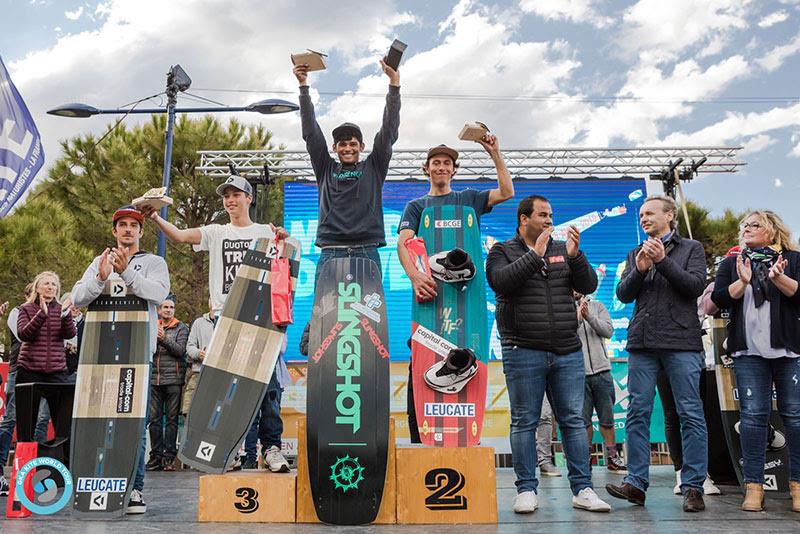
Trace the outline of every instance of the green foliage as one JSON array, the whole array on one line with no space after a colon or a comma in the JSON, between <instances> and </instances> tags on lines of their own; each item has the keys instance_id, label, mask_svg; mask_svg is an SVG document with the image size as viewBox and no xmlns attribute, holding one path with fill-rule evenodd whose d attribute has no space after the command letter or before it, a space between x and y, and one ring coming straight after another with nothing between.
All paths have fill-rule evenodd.
<instances>
[{"instance_id":1,"label":"green foliage","mask_svg":"<svg viewBox=\"0 0 800 534\"><path fill-rule=\"evenodd\" d=\"M691 201L687 201L686 205L689 221L694 239L701 242L705 250L707 263L711 280L716 274L716 262L723 257L730 248L738 244L739 224L747 210L736 212L727 208L722 215L718 217L710 216L710 210L706 209ZM683 211L679 208L678 216L681 235L688 236L685 226Z\"/></svg>"},{"instance_id":2,"label":"green foliage","mask_svg":"<svg viewBox=\"0 0 800 534\"><path fill-rule=\"evenodd\" d=\"M16 304L25 285L41 270L53 270L61 274L63 290L67 291L82 274L94 256L115 243L111 230L111 216L115 210L151 188L161 186L164 150L165 115L153 115L149 122L128 128L123 123L97 145L98 138L90 134L78 136L61 142L62 154L50 170L48 178L33 191L25 204L0 222L0 250L4 251L0 260L0 302L7 300ZM197 171L200 162L199 149L255 150L272 149L270 132L261 126L246 126L232 119L225 125L210 115L193 119L181 115L176 120L171 173L171 196L175 202L169 212L170 221L182 228L227 222L227 216L215 191L218 182ZM208 293L207 286L208 267L205 253L194 253L190 245L168 245L167 253L172 289L178 300L177 317L188 323L207 310ZM272 187L269 195L260 195L261 214L266 213L265 222L282 222L282 183ZM155 226L147 221L141 249L156 252L157 235Z\"/></svg>"}]
</instances>

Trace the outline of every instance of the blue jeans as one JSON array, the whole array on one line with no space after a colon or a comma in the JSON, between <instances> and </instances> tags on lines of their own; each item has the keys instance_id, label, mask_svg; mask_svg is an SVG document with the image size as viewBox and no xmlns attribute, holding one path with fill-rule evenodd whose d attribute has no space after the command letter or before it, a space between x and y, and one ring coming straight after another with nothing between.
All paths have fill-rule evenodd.
<instances>
[{"instance_id":1,"label":"blue jeans","mask_svg":"<svg viewBox=\"0 0 800 534\"><path fill-rule=\"evenodd\" d=\"M690 488L701 491L707 472L707 432L702 401L699 392L700 374L704 366L704 358L701 352L683 351L674 352L658 351L629 351L628 370L628 383L629 403L626 426L628 453L628 474L623 480L645 492L649 487L650 446L650 423L654 402L656 382L659 370L663 368L671 385L676 407L681 424L683 463L681 474L681 490L684 494Z\"/></svg>"},{"instance_id":2,"label":"blue jeans","mask_svg":"<svg viewBox=\"0 0 800 534\"><path fill-rule=\"evenodd\" d=\"M375 262L379 269L382 270L380 256L376 246L356 246L345 248L326 248L322 250L318 260L315 275L315 286L324 264L331 259L357 257L364 257Z\"/></svg>"},{"instance_id":3,"label":"blue jeans","mask_svg":"<svg viewBox=\"0 0 800 534\"><path fill-rule=\"evenodd\" d=\"M544 351L516 347L503 349L503 368L508 389L511 417L510 441L518 494L527 491L537 491L538 483L535 473L537 458L535 433L539 422L545 390L550 390L553 413L561 429L563 446L567 461L570 485L573 495L592 485L588 461L589 455L588 440L582 415L585 373L583 355L581 351L560 355Z\"/></svg>"},{"instance_id":4,"label":"blue jeans","mask_svg":"<svg viewBox=\"0 0 800 534\"><path fill-rule=\"evenodd\" d=\"M37 419L34 432L34 441L41 443L45 443L47 440L48 428L51 416L50 413L49 406L45 398L41 398L40 402Z\"/></svg>"},{"instance_id":5,"label":"blue jeans","mask_svg":"<svg viewBox=\"0 0 800 534\"><path fill-rule=\"evenodd\" d=\"M788 358L766 359L759 356L751 356L746 355L734 358L734 370L736 378L740 408L740 436L743 458L743 473L745 482L764 484L765 449L768 433L769 419L772 407L772 383L776 388L778 411L784 423L790 459L790 480L800 482L800 386L797 381L800 377L800 358Z\"/></svg>"},{"instance_id":6,"label":"blue jeans","mask_svg":"<svg viewBox=\"0 0 800 534\"><path fill-rule=\"evenodd\" d=\"M6 394L5 401L5 411L0 422L0 469L6 465L14 430L16 425L16 406L14 394L15 388L16 370L8 373L5 389Z\"/></svg>"},{"instance_id":7,"label":"blue jeans","mask_svg":"<svg viewBox=\"0 0 800 534\"><path fill-rule=\"evenodd\" d=\"M144 487L146 446L148 421L149 417L149 408L145 412L145 422L141 439L138 463L133 486L133 490L143 491ZM149 385L152 372L152 361L149 366L147 382ZM147 387L148 393L146 406L149 407L150 403L151 387Z\"/></svg>"},{"instance_id":8,"label":"blue jeans","mask_svg":"<svg viewBox=\"0 0 800 534\"><path fill-rule=\"evenodd\" d=\"M281 449L281 437L283 429L283 424L280 414L280 408L282 392L278 385L276 373L273 372L264 398L245 439L245 446L246 460L255 462L257 458L257 444L260 439L263 455L270 447L275 446Z\"/></svg>"}]
</instances>

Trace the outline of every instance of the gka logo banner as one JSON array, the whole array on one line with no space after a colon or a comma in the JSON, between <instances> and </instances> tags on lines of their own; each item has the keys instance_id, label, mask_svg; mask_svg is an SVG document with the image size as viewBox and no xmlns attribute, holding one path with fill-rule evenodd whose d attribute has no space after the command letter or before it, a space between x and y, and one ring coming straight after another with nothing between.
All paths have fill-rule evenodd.
<instances>
[{"instance_id":1,"label":"gka logo banner","mask_svg":"<svg viewBox=\"0 0 800 534\"><path fill-rule=\"evenodd\" d=\"M70 501L73 490L73 483L71 475L67 467L57 460L47 457L40 457L27 462L18 472L14 480L15 486L15 496L24 507L34 513L41 515L51 515L61 510ZM25 482L29 475L33 477L32 482L34 494L32 501L25 493ZM63 491L59 494L58 477L62 480Z\"/></svg>"},{"instance_id":2,"label":"gka logo banner","mask_svg":"<svg viewBox=\"0 0 800 534\"><path fill-rule=\"evenodd\" d=\"M21 197L43 165L44 155L38 130L21 96L12 82L8 72L0 57L0 217L4 217Z\"/></svg>"}]
</instances>

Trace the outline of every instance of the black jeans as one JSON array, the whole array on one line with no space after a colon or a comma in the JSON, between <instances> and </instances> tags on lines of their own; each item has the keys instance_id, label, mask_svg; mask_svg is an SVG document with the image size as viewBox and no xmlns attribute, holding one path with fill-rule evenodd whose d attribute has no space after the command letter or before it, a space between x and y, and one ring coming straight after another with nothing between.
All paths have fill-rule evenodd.
<instances>
[{"instance_id":1,"label":"black jeans","mask_svg":"<svg viewBox=\"0 0 800 534\"><path fill-rule=\"evenodd\" d=\"M156 459L162 458L168 461L174 460L177 454L177 445L176 445L182 386L177 384L175 385L151 385L151 392L149 410L149 429L151 445L150 459ZM166 415L166 422L163 421Z\"/></svg>"}]
</instances>

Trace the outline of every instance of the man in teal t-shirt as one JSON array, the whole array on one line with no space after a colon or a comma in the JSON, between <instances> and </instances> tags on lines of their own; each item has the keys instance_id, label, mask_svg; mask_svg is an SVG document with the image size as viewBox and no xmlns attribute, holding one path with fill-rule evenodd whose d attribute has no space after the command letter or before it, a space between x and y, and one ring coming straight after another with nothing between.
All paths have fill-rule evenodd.
<instances>
[{"instance_id":1,"label":"man in teal t-shirt","mask_svg":"<svg viewBox=\"0 0 800 534\"><path fill-rule=\"evenodd\" d=\"M460 205L472 207L478 219L484 214L490 212L494 206L514 197L513 182L504 162L496 136L487 134L483 139L476 141L487 150L495 165L497 172L498 188L480 191L472 188L454 192L451 188L451 182L458 168L458 151L443 145L433 147L428 152L426 162L421 169L430 179L430 188L427 194L419 198L411 200L405 207L398 229L399 238L397 246L399 260L410 280L416 297L422 300L436 298L436 283L431 277L418 270L405 246L407 240L416 236L419 230L421 216L425 208L446 205ZM420 443L414 407L411 371L409 366L408 392L407 408L409 419L409 427L412 443Z\"/></svg>"}]
</instances>

